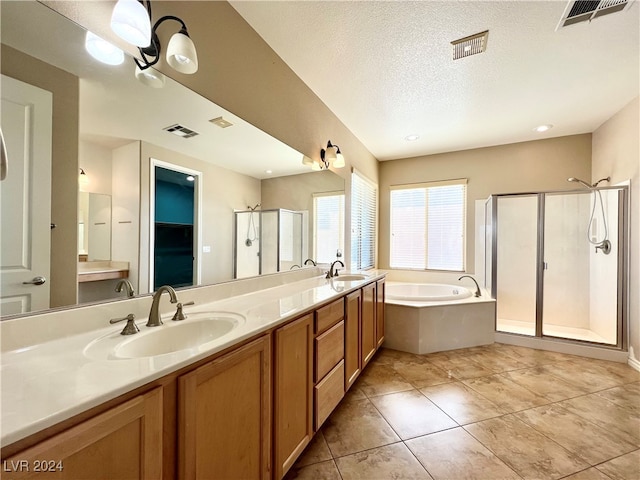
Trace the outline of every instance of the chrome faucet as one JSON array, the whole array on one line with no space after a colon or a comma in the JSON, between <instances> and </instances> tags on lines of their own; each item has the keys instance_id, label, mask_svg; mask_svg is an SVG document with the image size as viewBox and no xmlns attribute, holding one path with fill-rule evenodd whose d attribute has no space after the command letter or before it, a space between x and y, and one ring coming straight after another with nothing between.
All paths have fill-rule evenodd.
<instances>
[{"instance_id":1,"label":"chrome faucet","mask_svg":"<svg viewBox=\"0 0 640 480\"><path fill-rule=\"evenodd\" d=\"M128 279L124 279L119 281L115 288L115 292L119 293L123 291L123 287L124 288L126 292L127 298L133 298L135 294L134 289L131 283Z\"/></svg>"},{"instance_id":2,"label":"chrome faucet","mask_svg":"<svg viewBox=\"0 0 640 480\"><path fill-rule=\"evenodd\" d=\"M458 278L459 282L462 278L469 278L473 281L477 288L475 293L474 296L477 297L481 297L481 291L479 286L477 282L472 276L468 275L464 275Z\"/></svg>"},{"instance_id":3,"label":"chrome faucet","mask_svg":"<svg viewBox=\"0 0 640 480\"><path fill-rule=\"evenodd\" d=\"M339 263L344 269L344 263L339 260L335 260L331 265L326 275L326 279L331 278L338 276L338 272L337 268L334 272L334 268L337 263Z\"/></svg>"},{"instance_id":4,"label":"chrome faucet","mask_svg":"<svg viewBox=\"0 0 640 480\"><path fill-rule=\"evenodd\" d=\"M174 289L168 285L159 287L153 296L151 308L149 315L148 321L146 325L148 327L154 327L162 325L163 323L160 316L159 307L160 300L163 292L168 292L170 296L170 302L174 304L178 302L176 293Z\"/></svg>"}]
</instances>

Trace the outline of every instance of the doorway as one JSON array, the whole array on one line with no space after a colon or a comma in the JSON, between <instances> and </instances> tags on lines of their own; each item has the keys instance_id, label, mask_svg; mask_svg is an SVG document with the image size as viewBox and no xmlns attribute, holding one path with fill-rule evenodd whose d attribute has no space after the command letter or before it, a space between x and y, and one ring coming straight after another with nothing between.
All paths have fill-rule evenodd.
<instances>
[{"instance_id":1,"label":"doorway","mask_svg":"<svg viewBox=\"0 0 640 480\"><path fill-rule=\"evenodd\" d=\"M165 284L176 288L197 285L200 280L200 258L199 254L200 234L200 198L201 173L179 166L153 159L151 173L151 202L150 237L152 246L150 260L150 282L154 291Z\"/></svg>"}]
</instances>

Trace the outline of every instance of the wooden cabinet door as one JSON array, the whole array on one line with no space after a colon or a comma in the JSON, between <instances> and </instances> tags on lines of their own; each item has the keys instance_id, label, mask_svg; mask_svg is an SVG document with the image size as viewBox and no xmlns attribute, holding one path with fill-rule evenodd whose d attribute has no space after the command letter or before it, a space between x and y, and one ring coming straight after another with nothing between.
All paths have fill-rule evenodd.
<instances>
[{"instance_id":1,"label":"wooden cabinet door","mask_svg":"<svg viewBox=\"0 0 640 480\"><path fill-rule=\"evenodd\" d=\"M178 470L180 479L270 479L270 440L271 436L270 421L270 363L271 357L270 336L266 335L250 343L218 358L178 378L179 395L178 416Z\"/></svg>"},{"instance_id":2,"label":"wooden cabinet door","mask_svg":"<svg viewBox=\"0 0 640 480\"><path fill-rule=\"evenodd\" d=\"M376 333L377 347L380 347L384 341L384 330L385 326L384 322L385 316L385 305L384 301L385 297L385 280L383 279L376 282Z\"/></svg>"},{"instance_id":3,"label":"wooden cabinet door","mask_svg":"<svg viewBox=\"0 0 640 480\"><path fill-rule=\"evenodd\" d=\"M2 479L90 479L94 480L131 479L157 480L162 478L162 388L158 387L77 425L57 435L11 457L3 460Z\"/></svg>"},{"instance_id":4,"label":"wooden cabinet door","mask_svg":"<svg viewBox=\"0 0 640 480\"><path fill-rule=\"evenodd\" d=\"M361 368L364 368L375 352L377 347L376 332L376 308L375 304L376 300L376 284L372 283L362 288L362 308L361 355L362 357Z\"/></svg>"},{"instance_id":5,"label":"wooden cabinet door","mask_svg":"<svg viewBox=\"0 0 640 480\"><path fill-rule=\"evenodd\" d=\"M313 408L313 314L309 314L280 328L275 331L274 400L274 451L275 479L281 479L286 473L310 441L313 434L312 420Z\"/></svg>"},{"instance_id":6,"label":"wooden cabinet door","mask_svg":"<svg viewBox=\"0 0 640 480\"><path fill-rule=\"evenodd\" d=\"M361 304L362 295L360 289L346 296L345 321L345 392L350 388L360 374L361 370L360 340Z\"/></svg>"}]
</instances>

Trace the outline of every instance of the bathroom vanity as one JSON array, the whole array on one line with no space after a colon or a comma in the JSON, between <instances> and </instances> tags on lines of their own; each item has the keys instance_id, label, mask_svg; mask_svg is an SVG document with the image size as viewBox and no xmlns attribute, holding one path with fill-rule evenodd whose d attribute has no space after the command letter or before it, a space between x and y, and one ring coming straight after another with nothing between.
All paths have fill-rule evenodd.
<instances>
[{"instance_id":1,"label":"bathroom vanity","mask_svg":"<svg viewBox=\"0 0 640 480\"><path fill-rule=\"evenodd\" d=\"M351 277L326 279L316 273L313 277L284 282L278 278L297 278L292 274L268 276L259 281L281 284L243 293L241 282L179 291L180 302L195 301L196 305L184 309L193 326L203 317L217 311L245 319L219 338L190 349L145 357L116 358L118 346L105 356L90 346L100 341L123 345L118 325L59 338L33 347L34 352L3 349L3 408L3 479L33 478L35 469L47 471L36 478L135 478L148 479L245 478L282 479L384 341L384 274L378 271ZM164 299L162 330L178 333L182 326L170 321L175 307ZM112 304L145 311L149 304L150 296ZM29 383L45 378L56 388L44 390L47 398L30 398L39 388ZM37 373L28 371L56 355L70 357ZM94 307L93 315L104 315L104 305ZM148 330L140 321L141 335L156 335ZM253 288L248 280L244 290ZM67 401L75 404L57 407ZM220 299L206 302L207 297Z\"/></svg>"}]
</instances>

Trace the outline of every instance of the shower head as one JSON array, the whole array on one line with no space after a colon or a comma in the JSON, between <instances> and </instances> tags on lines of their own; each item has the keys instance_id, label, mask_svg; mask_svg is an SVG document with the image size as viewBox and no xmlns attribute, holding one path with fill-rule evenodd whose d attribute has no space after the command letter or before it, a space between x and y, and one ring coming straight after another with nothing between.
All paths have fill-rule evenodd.
<instances>
[{"instance_id":1,"label":"shower head","mask_svg":"<svg viewBox=\"0 0 640 480\"><path fill-rule=\"evenodd\" d=\"M567 179L567 181L572 182L576 182L581 184L586 187L590 189L592 188L592 186L586 182L580 179L573 177L571 177Z\"/></svg>"},{"instance_id":2,"label":"shower head","mask_svg":"<svg viewBox=\"0 0 640 480\"><path fill-rule=\"evenodd\" d=\"M596 187L600 184L600 183L604 181L609 182L611 181L611 177L609 176L607 177L605 177L597 181L591 186Z\"/></svg>"}]
</instances>

